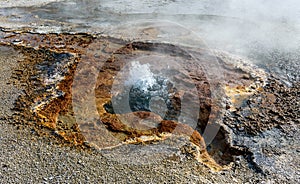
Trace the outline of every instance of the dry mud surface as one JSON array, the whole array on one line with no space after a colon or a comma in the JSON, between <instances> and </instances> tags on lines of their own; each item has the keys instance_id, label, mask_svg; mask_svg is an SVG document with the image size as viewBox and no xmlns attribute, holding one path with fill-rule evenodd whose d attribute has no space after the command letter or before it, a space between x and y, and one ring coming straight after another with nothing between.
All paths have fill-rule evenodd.
<instances>
[{"instance_id":1,"label":"dry mud surface","mask_svg":"<svg viewBox=\"0 0 300 184\"><path fill-rule=\"evenodd\" d=\"M177 38L190 42L182 45L162 41L161 33L166 32L165 27L143 27L133 35L143 35L144 40L132 41L124 35L114 32L113 37L101 34L83 33L53 33L56 29L46 28L44 33L29 27L10 27L12 23L7 20L1 20L6 28L0 30L0 82L1 86L0 117L0 180L4 183L200 183L299 183L299 153L300 89L298 81L288 87L282 80L271 75L260 68L250 64L245 58L235 56L223 51L211 50L196 39L188 40L184 33ZM156 82L170 94L166 99L167 109L166 116L163 116L145 104L149 103L139 88L135 88L134 99L131 108L136 112L126 111L126 106L117 105L120 109L113 105L115 99L126 99L126 88L122 88L125 79L138 70L149 66L145 63L153 63L153 58L160 61L151 65L151 71L161 72L162 78L156 78ZM184 109L184 103L179 99L187 99L190 109L200 108L194 124L184 123L193 111L185 111L179 116L178 110ZM164 77L173 76L172 80L190 87L191 91L174 88ZM134 59L142 63L134 70L126 69ZM175 60L180 67L167 67L162 63ZM205 133L207 126L216 132L210 134ZM161 91L160 95L164 97L166 91ZM146 41L156 39L156 43ZM116 90L111 90L113 86L117 86ZM199 99L198 105L193 99ZM153 94L151 88L148 96ZM144 104L136 103L142 100Z\"/></svg>"}]
</instances>

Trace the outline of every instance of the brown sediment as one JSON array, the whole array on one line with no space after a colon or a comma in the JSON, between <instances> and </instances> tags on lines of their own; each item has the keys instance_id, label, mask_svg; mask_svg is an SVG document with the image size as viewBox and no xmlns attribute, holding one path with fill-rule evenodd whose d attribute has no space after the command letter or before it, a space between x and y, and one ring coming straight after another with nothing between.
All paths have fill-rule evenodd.
<instances>
[{"instance_id":1,"label":"brown sediment","mask_svg":"<svg viewBox=\"0 0 300 184\"><path fill-rule=\"evenodd\" d=\"M175 57L183 57L184 61L181 66L186 67L181 70L185 70L189 67L190 74L188 75L193 76L193 79L187 79L184 81L195 85L198 91L198 94L190 94L195 96L200 99L200 116L198 120L198 124L201 127L205 127L208 121L210 115L211 109L210 91L208 82L201 68L193 61L191 56L183 50L179 49L173 45L152 43L146 43L134 42L123 47L115 52L113 56L114 60L106 63L102 68L98 76L95 91L97 108L100 116L101 121L105 124L108 129L116 133L115 136L122 141L133 140L140 141L136 137L146 136L150 137L156 135L155 140L160 139L165 139L165 133L169 133L173 134L186 136L190 137L190 141L196 145L199 149L200 154L196 156L197 160L203 163L207 166L216 171L222 170L223 167L216 163L209 155L206 150L205 142L200 133L189 126L172 120L163 120L160 116L150 112L137 112L129 113L120 116L126 116L126 121L122 121L119 114L115 114L107 112L104 106L109 103L112 98L110 91L112 87L114 80L113 78L124 66L126 64L142 55L147 55L147 52L156 52L156 54L168 55L165 59L175 59L168 54L173 53L180 53ZM152 123L156 125L153 129L140 122L146 119L151 119ZM178 70L176 72L179 77L181 72L183 71ZM131 141L132 144L135 141Z\"/></svg>"},{"instance_id":2,"label":"brown sediment","mask_svg":"<svg viewBox=\"0 0 300 184\"><path fill-rule=\"evenodd\" d=\"M81 134L76 123L69 122L67 125L58 120L59 115L64 114L70 110L70 106L72 101L71 90L73 80L73 76L76 69L76 65L79 60L78 54L82 53L84 47L91 43L92 37L88 35L81 34L77 35L57 34L38 34L9 32L1 32L1 45L10 45L13 47L23 55L23 60L19 61L19 67L15 69L15 71L12 77L19 83L25 86L24 95L21 95L15 105L15 109L17 112L13 117L20 123L24 123L37 124L34 126L43 126L50 129L55 130L57 134L61 136L68 141L77 144L83 144L85 139ZM64 72L60 74L62 78L52 84L45 84L45 79L47 79L47 70L56 63L63 63L62 68Z\"/></svg>"},{"instance_id":3,"label":"brown sediment","mask_svg":"<svg viewBox=\"0 0 300 184\"><path fill-rule=\"evenodd\" d=\"M66 53L83 53L85 52L84 48L91 44L93 39L95 39L92 35L86 34L63 34L65 33L59 34L54 33L44 34L30 33L26 32L10 31L1 31L0 34L1 41L0 43L4 44L20 46L37 49L43 49L50 50L61 53L65 52Z\"/></svg>"},{"instance_id":4,"label":"brown sediment","mask_svg":"<svg viewBox=\"0 0 300 184\"><path fill-rule=\"evenodd\" d=\"M77 65L81 62L94 63L101 62L105 63L99 68L99 72L95 88L95 99L99 116L102 123L113 136L122 142L137 143L144 140L138 138L142 136L146 136L153 140L162 140L167 138L167 134L181 135L190 137L190 141L197 146L198 152L194 156L201 162L213 170L218 171L227 167L218 163L228 164L233 159L230 153L225 152L230 147L225 137L224 132L220 131L218 135L220 143L215 145L222 145L222 148L214 147L210 153L212 153L219 149L223 151L227 158L217 156L218 164L207 152L205 142L200 133L188 125L179 123L175 120L164 120L158 115L154 113L141 111L123 114L116 114L105 111L104 105L110 102L112 97L110 91L114 81L113 77L130 61L142 56L153 53L174 60L181 58L183 68L175 71L177 73L175 79L195 86L198 92L189 96L198 98L200 102L200 106L195 106L194 108L199 108L199 115L197 127L198 131L204 131L209 119L217 118L217 114L221 107L215 104L211 97L210 84L202 68L186 50L171 44L137 42L129 43L113 38L92 36L85 34L39 34L8 32L0 32L1 44L12 46L24 55L24 60L19 62L19 68L16 68L14 76L17 82L26 85L24 95L21 95L16 103L16 109L19 112L13 117L24 123L30 121L35 127L35 124L43 126L53 130L65 140L76 145L82 145L87 141L81 129L77 123L72 108L72 86ZM45 75L39 67L45 67L45 71L56 62L61 63L65 70L62 74L63 78L56 81L52 84L46 84L43 76ZM151 121L153 126L149 126L141 122L143 120ZM177 95L183 95L186 91L180 91ZM192 78L183 78L187 74ZM121 121L124 117L128 122ZM218 80L212 85L217 85ZM92 124L96 124L100 122L92 122ZM222 158L227 161L222 162ZM190 105L193 107L193 101Z\"/></svg>"}]
</instances>

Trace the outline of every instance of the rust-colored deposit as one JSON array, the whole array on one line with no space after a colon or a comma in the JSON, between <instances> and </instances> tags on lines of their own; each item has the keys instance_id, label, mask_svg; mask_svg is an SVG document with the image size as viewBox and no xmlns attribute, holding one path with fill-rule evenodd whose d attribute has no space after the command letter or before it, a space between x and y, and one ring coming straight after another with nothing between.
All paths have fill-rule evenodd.
<instances>
[{"instance_id":1,"label":"rust-colored deposit","mask_svg":"<svg viewBox=\"0 0 300 184\"><path fill-rule=\"evenodd\" d=\"M175 56L185 58L181 66L190 67L189 71L190 71L189 75L194 77L192 79L184 81L195 85L199 92L196 94L189 94L194 95L200 99L200 109L198 123L201 126L205 127L208 121L211 109L210 91L208 83L203 72L199 66L192 61L192 57L183 51L172 45L164 44L157 44L136 42L136 43L129 44L115 52L113 56L113 60L106 62L99 74L95 90L97 107L101 121L106 125L108 129L116 133L115 136L124 141L137 137L144 136L151 136L155 135L163 139L165 133L169 133L181 135L189 136L191 141L192 142L199 147L200 154L197 159L209 167L216 171L221 170L222 166L218 165L209 155L206 150L205 142L201 135L195 130L189 126L172 120L163 120L161 117L150 112L139 112L127 113L125 119L128 121L122 121L120 115L107 112L104 106L109 103L112 97L110 90L112 87L114 80L114 76L123 68L125 64L151 52L156 52L156 54L162 54L167 56L174 60L170 54L171 52L180 53ZM152 123L157 125L153 128L146 125L140 122L145 119L151 119ZM176 75L180 76L182 71L178 70ZM180 70L185 70L188 68L183 68ZM183 91L178 93L185 93Z\"/></svg>"},{"instance_id":2,"label":"rust-colored deposit","mask_svg":"<svg viewBox=\"0 0 300 184\"><path fill-rule=\"evenodd\" d=\"M0 34L0 44L14 47L18 51L23 54L23 60L19 61L19 66L15 70L13 77L17 83L23 86L25 90L16 103L15 107L18 112L14 115L14 119L18 122L32 125L37 129L41 126L54 131L65 140L76 145L83 145L86 141L79 126L76 121L72 107L72 86L77 66L81 62L88 62L95 63L100 61L104 63L99 69L99 73L95 87L95 99L99 116L102 123L111 134L121 142L127 142L138 143L140 139L134 139L142 136L155 137L162 140L166 138L171 134L186 136L190 137L190 141L199 148L199 155L196 156L198 161L202 162L213 170L218 171L227 167L220 165L222 159L227 160L226 164L232 160L232 156L227 152L229 144L226 140L224 132L220 132L217 137L220 143L216 145L212 152L219 149L224 152L223 156L213 156L218 159L218 163L213 159L207 151L204 139L198 131L187 125L174 120L166 120L152 112L141 111L122 114L117 114L109 112L104 108L106 104L110 103L112 96L110 92L115 77L118 73L128 62L145 55L153 53L172 59L181 58L183 68L175 71L178 80L188 84L195 85L198 93L188 94L192 97L198 98L200 102L200 107L193 107L193 103L190 105L194 108L199 108L199 115L196 129L200 131L204 130L209 120L217 117L217 113L221 107L215 105L211 97L210 84L201 66L196 64L191 55L187 52L179 47L169 44L136 42L128 43L122 40L107 37L93 36L86 34L40 34L9 32L2 31ZM149 126L141 122L144 120L151 121L154 126ZM227 77L233 79L237 76L227 72ZM187 74L192 78L186 79L180 77ZM178 96L184 95L185 91L178 91ZM217 85L220 81L216 81L213 85ZM96 55L92 50L99 51ZM125 117L127 122L120 120ZM91 122L95 124L100 122ZM221 145L220 149L217 145Z\"/></svg>"}]
</instances>

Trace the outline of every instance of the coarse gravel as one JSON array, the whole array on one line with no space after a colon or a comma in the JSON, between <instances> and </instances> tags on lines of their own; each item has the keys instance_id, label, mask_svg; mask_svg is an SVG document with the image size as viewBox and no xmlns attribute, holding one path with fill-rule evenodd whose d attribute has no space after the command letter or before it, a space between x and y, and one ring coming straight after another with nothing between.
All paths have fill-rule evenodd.
<instances>
[{"instance_id":1,"label":"coarse gravel","mask_svg":"<svg viewBox=\"0 0 300 184\"><path fill-rule=\"evenodd\" d=\"M179 147L167 141L158 143L154 146L132 147L131 144L108 150L81 149L65 144L61 144L52 137L38 135L30 125L18 125L9 117L14 113L13 109L15 101L22 92L22 85L11 81L12 72L23 56L9 47L0 46L0 173L0 183L127 183L300 183L299 170L297 166L299 162L299 142L297 142L299 133L299 124L295 123L281 125L254 136L242 136L232 137L236 141L240 141L242 145L246 145L254 154L253 161L264 171L264 175L252 169L248 159L241 156L237 157L231 170L217 173L213 173L203 165L183 153L178 152ZM69 24L53 21L46 22L38 16L31 16L32 20L26 16L4 15L0 17L1 26L10 29L29 27L33 29L37 28L38 32L59 32L68 28ZM40 6L52 2L56 2L61 0L1 0L0 5L3 14L7 8L16 7ZM299 79L299 73L295 69L298 65L295 59L295 65L289 65L283 62L283 67L290 69L293 73L292 79ZM153 154L153 150L159 146L163 154L159 157ZM148 160L139 163L142 158L146 158L144 154L149 154ZM140 150L131 151L134 148L140 148ZM295 113L298 109L292 109ZM298 93L291 98L297 97ZM278 69L277 65L273 68Z\"/></svg>"}]
</instances>

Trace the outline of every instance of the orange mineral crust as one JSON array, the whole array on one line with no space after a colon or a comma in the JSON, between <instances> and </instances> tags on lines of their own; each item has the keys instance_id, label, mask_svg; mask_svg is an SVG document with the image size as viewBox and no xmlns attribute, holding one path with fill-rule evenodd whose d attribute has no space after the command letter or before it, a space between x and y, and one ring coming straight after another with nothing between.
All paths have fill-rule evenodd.
<instances>
[{"instance_id":1,"label":"orange mineral crust","mask_svg":"<svg viewBox=\"0 0 300 184\"><path fill-rule=\"evenodd\" d=\"M15 70L12 79L16 84L24 86L24 92L19 98L15 105L17 112L13 117L17 122L27 126L32 126L43 135L50 136L42 129L53 132L67 142L76 146L93 145L98 148L106 148L126 144L150 144L154 141L162 141L173 135L187 137L197 149L193 152L194 158L215 171L227 169L229 164L233 159L233 155L242 154L237 151L233 152L227 137L227 133L224 128L220 128L208 153L205 141L201 135L205 131L206 125L213 125L220 117L224 108L220 99L228 97L232 100L227 103L232 103L232 108L236 106L237 101L235 94L248 93L246 87L253 83L253 78L245 78L245 72L232 72L231 66L224 67L220 73L224 74L227 83L218 79L212 79L205 69L214 63L223 61L204 48L198 49L178 46L166 43L144 42L131 42L113 38L96 35L80 34L34 34L26 32L10 32L0 31L0 44L12 47L23 55L23 59L19 61L19 65ZM164 116L155 112L151 112L145 107L141 106L136 97L137 102L132 102L134 111L115 112L113 106L113 98L123 98L127 90L121 86L126 78L130 78L130 69L126 69L132 61L139 61L143 67L151 64L151 70L157 76L164 72L165 76L155 78L158 82L166 84L166 91L170 94L167 98L168 109ZM86 117L98 117L90 120L78 118L74 110L74 104L86 102L79 110ZM95 112L88 107L90 102L95 103ZM237 77L243 78L239 84L232 82ZM190 116L196 120L194 125L186 118ZM171 62L175 64L166 67L165 62ZM173 83L180 84L177 88L172 87ZM74 84L75 78L81 82ZM186 107L180 99L185 99ZM90 83L91 77L94 81L94 85ZM168 76L172 76L172 80L167 80ZM229 86L243 86L234 88ZM88 102L86 98L93 98ZM121 108L123 104L116 104ZM198 113L193 115L195 109ZM78 66L83 66L78 71ZM180 122L180 116L182 121L188 122ZM220 90L217 94L216 89Z\"/></svg>"}]
</instances>

